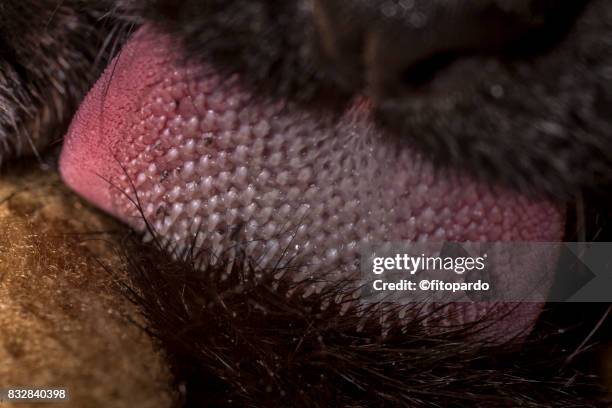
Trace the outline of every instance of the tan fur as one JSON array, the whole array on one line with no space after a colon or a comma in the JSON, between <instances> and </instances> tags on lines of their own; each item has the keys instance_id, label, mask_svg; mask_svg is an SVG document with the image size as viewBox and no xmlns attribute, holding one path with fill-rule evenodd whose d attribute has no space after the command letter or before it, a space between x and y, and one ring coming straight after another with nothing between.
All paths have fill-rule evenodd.
<instances>
[{"instance_id":1,"label":"tan fur","mask_svg":"<svg viewBox=\"0 0 612 408\"><path fill-rule=\"evenodd\" d=\"M122 271L120 262L112 253L111 246L101 241L120 235L122 230L115 222L85 204L63 186L55 172L38 170L36 163L26 163L0 176L0 386L44 386L67 387L71 395L71 401L62 407L121 407L162 408L170 405L170 397L167 391L168 375L162 359L150 339L129 319L137 319L135 308L123 298L114 286L111 274L96 261L92 253L99 254L112 272Z\"/></svg>"}]
</instances>

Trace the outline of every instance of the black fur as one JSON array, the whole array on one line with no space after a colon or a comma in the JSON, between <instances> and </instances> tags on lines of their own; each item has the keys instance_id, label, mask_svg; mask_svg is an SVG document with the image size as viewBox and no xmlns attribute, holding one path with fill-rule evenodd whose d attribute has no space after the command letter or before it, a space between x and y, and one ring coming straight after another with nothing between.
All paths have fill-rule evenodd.
<instances>
[{"instance_id":1,"label":"black fur","mask_svg":"<svg viewBox=\"0 0 612 408\"><path fill-rule=\"evenodd\" d=\"M0 7L0 162L24 154L37 154L51 143L60 141L65 130L82 97L105 66L123 26L108 16L109 8L107 4L80 0L56 1L25 1L4 1Z\"/></svg>"},{"instance_id":2,"label":"black fur","mask_svg":"<svg viewBox=\"0 0 612 408\"><path fill-rule=\"evenodd\" d=\"M321 295L303 298L299 295L302 284L273 278L279 270L261 270L237 251L232 274L228 280L220 279L227 271L227 264L209 265L203 270L195 270L193 261L197 254L174 254L180 261L171 261L162 245L156 239L148 245L130 235L123 242L120 251L127 260L133 281L123 285L128 297L142 308L148 323L146 330L161 342L172 366L180 396L178 404L183 407L224 406L247 407L381 407L385 406L428 407L599 407L608 406L594 376L579 365L584 350L578 344L595 324L581 315L580 325L571 329L578 341L560 335L559 328L569 328L572 322L565 316L561 326L543 327L526 340L507 339L501 342L486 333L486 327L502 316L499 312L472 324L449 327L428 313L406 321L406 325L382 336L378 309L372 306L352 307L342 314L332 299L350 288L350 282L328 287ZM420 313L418 304L411 312ZM594 345L592 338L587 348Z\"/></svg>"}]
</instances>

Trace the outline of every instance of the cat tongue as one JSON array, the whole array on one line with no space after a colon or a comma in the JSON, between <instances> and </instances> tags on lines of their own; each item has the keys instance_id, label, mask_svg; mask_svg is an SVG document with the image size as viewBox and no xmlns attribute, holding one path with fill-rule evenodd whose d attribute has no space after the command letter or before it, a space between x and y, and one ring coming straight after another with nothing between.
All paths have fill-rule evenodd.
<instances>
[{"instance_id":1,"label":"cat tongue","mask_svg":"<svg viewBox=\"0 0 612 408\"><path fill-rule=\"evenodd\" d=\"M142 213L160 234L176 245L192 245L195 231L201 231L195 244L218 252L234 244L236 226L240 226L242 240L261 242L261 262L298 254L306 257L315 271L322 265L353 264L360 243L394 241L558 241L563 237L564 213L551 203L530 200L510 190L488 186L462 176L438 172L417 153L392 141L373 125L366 102L356 101L342 116L316 114L284 102L254 95L240 84L240 77L225 78L206 65L185 66L172 41L148 27L141 28L113 61L82 104L66 136L59 168L66 183L90 202L138 229L143 227ZM529 307L531 317L537 315L537 307Z\"/></svg>"},{"instance_id":2,"label":"cat tongue","mask_svg":"<svg viewBox=\"0 0 612 408\"><path fill-rule=\"evenodd\" d=\"M118 57L114 59L81 105L65 138L60 163L60 170L65 182L77 192L102 209L120 218L125 217L113 207L111 195L112 190L110 182L123 173L122 167L129 164L120 162L119 158L130 148L129 144L133 127L140 118L138 114L143 103L153 87L162 83L167 72L163 67L168 67L172 61L152 40L144 41L145 33L138 33L130 43L125 46Z\"/></svg>"}]
</instances>

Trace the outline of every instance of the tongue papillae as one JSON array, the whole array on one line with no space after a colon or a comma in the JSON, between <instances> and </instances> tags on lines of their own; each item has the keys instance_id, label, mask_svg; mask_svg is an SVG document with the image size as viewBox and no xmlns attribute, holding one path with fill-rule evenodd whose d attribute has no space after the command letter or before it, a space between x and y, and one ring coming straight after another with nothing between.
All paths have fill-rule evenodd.
<instances>
[{"instance_id":1,"label":"tongue papillae","mask_svg":"<svg viewBox=\"0 0 612 408\"><path fill-rule=\"evenodd\" d=\"M337 280L351 273L360 243L400 241L558 241L563 237L564 213L551 203L530 200L512 191L481 184L463 176L445 176L414 151L402 146L372 125L366 104L357 101L341 115L316 114L279 100L269 100L241 87L240 77L222 77L204 64L186 67L171 40L147 27L138 31L87 96L66 137L59 167L66 183L86 199L139 230L145 225L133 201L135 190L144 215L159 234L175 245L191 245L197 231L196 245L218 254L235 244L237 234L241 241L258 242L250 249L262 265L277 260L281 253L289 260L296 255L308 260L309 268L294 272L296 281L337 264ZM532 322L540 306L531 304L520 307L525 321ZM317 291L322 283L314 283L311 291Z\"/></svg>"}]
</instances>

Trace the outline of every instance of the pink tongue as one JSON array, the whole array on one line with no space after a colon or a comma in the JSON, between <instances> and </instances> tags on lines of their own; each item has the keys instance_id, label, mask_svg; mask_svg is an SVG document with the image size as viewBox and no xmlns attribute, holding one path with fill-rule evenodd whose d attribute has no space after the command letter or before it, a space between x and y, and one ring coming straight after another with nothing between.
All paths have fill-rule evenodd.
<instances>
[{"instance_id":1,"label":"pink tongue","mask_svg":"<svg viewBox=\"0 0 612 408\"><path fill-rule=\"evenodd\" d=\"M288 247L287 259L298 253L312 265L297 279L334 264L353 265L359 244L392 241L559 241L562 237L564 218L562 212L551 203L531 201L513 192L480 184L464 177L437 174L429 162L373 127L366 104L358 101L341 118L311 113L287 103L260 98L241 87L239 77L221 78L210 66L184 67L171 40L145 27L134 36L90 92L74 120L65 141L59 168L66 183L90 202L137 228L144 226L138 211L126 195L134 198L132 182L145 215L159 233L175 245L189 245L199 229L196 245L219 253L234 244L236 227L240 226L240 241L258 241L252 251L262 257L261 263L270 262Z\"/></svg>"}]
</instances>

